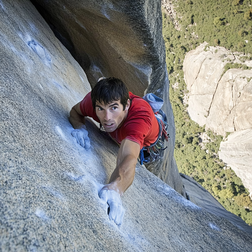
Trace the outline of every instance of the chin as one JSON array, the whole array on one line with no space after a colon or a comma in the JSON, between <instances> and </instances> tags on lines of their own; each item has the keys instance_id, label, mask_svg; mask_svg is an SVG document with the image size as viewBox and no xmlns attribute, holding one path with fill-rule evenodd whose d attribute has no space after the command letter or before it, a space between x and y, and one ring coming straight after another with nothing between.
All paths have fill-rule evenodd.
<instances>
[{"instance_id":1,"label":"chin","mask_svg":"<svg viewBox=\"0 0 252 252\"><path fill-rule=\"evenodd\" d=\"M116 130L118 128L115 126L111 128L107 128L103 126L104 130L107 132L112 132Z\"/></svg>"},{"instance_id":2,"label":"chin","mask_svg":"<svg viewBox=\"0 0 252 252\"><path fill-rule=\"evenodd\" d=\"M116 128L114 129L105 129L106 132L112 132L116 130Z\"/></svg>"}]
</instances>

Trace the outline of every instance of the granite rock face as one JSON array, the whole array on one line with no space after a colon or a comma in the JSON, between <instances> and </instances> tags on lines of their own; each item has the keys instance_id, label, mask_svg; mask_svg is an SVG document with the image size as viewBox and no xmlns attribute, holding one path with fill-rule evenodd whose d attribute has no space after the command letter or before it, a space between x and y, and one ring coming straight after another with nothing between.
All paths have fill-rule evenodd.
<instances>
[{"instance_id":1,"label":"granite rock face","mask_svg":"<svg viewBox=\"0 0 252 252\"><path fill-rule=\"evenodd\" d=\"M42 0L34 0L32 1L51 27L56 35L66 47L84 70L92 87L101 76L112 76L120 78L127 85L128 89L137 95L142 96L147 92L152 92L164 99L164 104L163 109L166 113L168 118L170 139L163 163L151 170L160 178L179 192L183 194L183 185L173 156L175 140L175 131L173 115L168 93L169 89L169 82L166 69L164 44L162 36L162 26L161 1L127 1L123 0L113 1L102 0L96 1L91 0L79 1L70 1L54 0L50 1Z\"/></svg>"},{"instance_id":2,"label":"granite rock face","mask_svg":"<svg viewBox=\"0 0 252 252\"><path fill-rule=\"evenodd\" d=\"M250 198L252 199L252 166L251 168L252 160L252 129L243 130L237 131L229 135L225 141L221 142L220 146L219 157L223 160L234 170L238 177L240 177L245 187L249 190L250 194Z\"/></svg>"},{"instance_id":3,"label":"granite rock face","mask_svg":"<svg viewBox=\"0 0 252 252\"><path fill-rule=\"evenodd\" d=\"M1 103L0 112L1 122L0 139L1 143L0 162L0 251L7 251L203 251L251 251L251 228L247 230L247 226L234 225L228 220L209 213L187 200L160 179L138 164L136 168L136 175L133 184L122 197L123 205L126 211L123 224L119 227L109 220L105 206L98 197L98 191L107 181L114 168L118 147L90 121L87 126L92 147L87 151L77 144L71 134L73 129L68 120L69 109L90 90L89 82L83 70L66 49L56 38L47 24L29 0L24 0L11 2L1 0L0 5L0 52L1 58L0 65Z\"/></svg>"},{"instance_id":4,"label":"granite rock face","mask_svg":"<svg viewBox=\"0 0 252 252\"><path fill-rule=\"evenodd\" d=\"M237 53L233 53L221 47L209 47L204 43L194 50L186 54L183 67L185 80L189 91L188 110L191 118L202 126L205 125L206 129L210 129L219 134L224 136L228 133L231 133L225 142L221 143L220 151L219 155L221 159L231 167L242 180L245 187L252 191L251 177L252 175L251 161L252 157L252 144L251 140L252 136L252 70L234 69L224 70L225 65L229 62L243 64L252 68L252 61L245 61L240 60L245 56Z\"/></svg>"}]
</instances>

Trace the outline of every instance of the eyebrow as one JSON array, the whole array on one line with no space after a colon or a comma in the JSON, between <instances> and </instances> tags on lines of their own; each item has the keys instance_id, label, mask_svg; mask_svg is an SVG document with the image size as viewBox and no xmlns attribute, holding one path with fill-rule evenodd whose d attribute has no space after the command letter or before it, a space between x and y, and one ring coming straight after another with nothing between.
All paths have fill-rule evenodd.
<instances>
[{"instance_id":1,"label":"eyebrow","mask_svg":"<svg viewBox=\"0 0 252 252\"><path fill-rule=\"evenodd\" d=\"M102 108L101 106L97 105L95 105L95 107Z\"/></svg>"},{"instance_id":2,"label":"eyebrow","mask_svg":"<svg viewBox=\"0 0 252 252\"><path fill-rule=\"evenodd\" d=\"M109 106L109 107L118 106L120 105L116 102L110 105ZM98 107L104 109L102 107L96 104L95 107Z\"/></svg>"},{"instance_id":3,"label":"eyebrow","mask_svg":"<svg viewBox=\"0 0 252 252\"><path fill-rule=\"evenodd\" d=\"M108 106L111 107L112 107L116 105L118 106L120 105L116 102L117 103L114 103Z\"/></svg>"}]
</instances>

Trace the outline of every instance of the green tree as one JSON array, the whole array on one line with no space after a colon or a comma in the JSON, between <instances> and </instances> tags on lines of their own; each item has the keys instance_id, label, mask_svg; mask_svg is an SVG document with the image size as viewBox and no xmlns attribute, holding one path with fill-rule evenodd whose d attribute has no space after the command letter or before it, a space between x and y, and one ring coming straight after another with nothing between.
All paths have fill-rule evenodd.
<instances>
[{"instance_id":1,"label":"green tree","mask_svg":"<svg viewBox=\"0 0 252 252\"><path fill-rule=\"evenodd\" d=\"M241 29L238 31L238 35L241 37L243 37L247 35L249 33L243 29Z\"/></svg>"},{"instance_id":2,"label":"green tree","mask_svg":"<svg viewBox=\"0 0 252 252\"><path fill-rule=\"evenodd\" d=\"M220 45L220 40L215 38L214 41L214 45L216 46Z\"/></svg>"},{"instance_id":3,"label":"green tree","mask_svg":"<svg viewBox=\"0 0 252 252\"><path fill-rule=\"evenodd\" d=\"M252 8L250 9L244 13L244 20L251 20L252 18Z\"/></svg>"},{"instance_id":4,"label":"green tree","mask_svg":"<svg viewBox=\"0 0 252 252\"><path fill-rule=\"evenodd\" d=\"M223 22L224 19L219 17L215 17L213 23L215 26L220 26L225 24L224 20Z\"/></svg>"},{"instance_id":5,"label":"green tree","mask_svg":"<svg viewBox=\"0 0 252 252\"><path fill-rule=\"evenodd\" d=\"M240 0L233 0L232 5L235 6L239 5L243 2Z\"/></svg>"}]
</instances>

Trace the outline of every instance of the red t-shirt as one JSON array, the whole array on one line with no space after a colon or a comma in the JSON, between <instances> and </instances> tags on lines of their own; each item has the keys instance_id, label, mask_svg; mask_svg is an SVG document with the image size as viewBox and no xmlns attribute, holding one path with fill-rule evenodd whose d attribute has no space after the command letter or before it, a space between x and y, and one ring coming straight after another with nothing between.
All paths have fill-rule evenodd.
<instances>
[{"instance_id":1,"label":"red t-shirt","mask_svg":"<svg viewBox=\"0 0 252 252\"><path fill-rule=\"evenodd\" d=\"M129 92L129 95L131 102L127 117L122 125L114 131L109 133L111 137L115 140L120 144L124 139L128 139L135 142L139 144L141 149L144 147L149 146L155 142L158 136L159 132L159 125L157 120L151 107L148 102L141 98ZM80 110L84 116L88 116L92 118L99 123L100 122L92 106L91 93L90 91L80 103Z\"/></svg>"}]
</instances>

